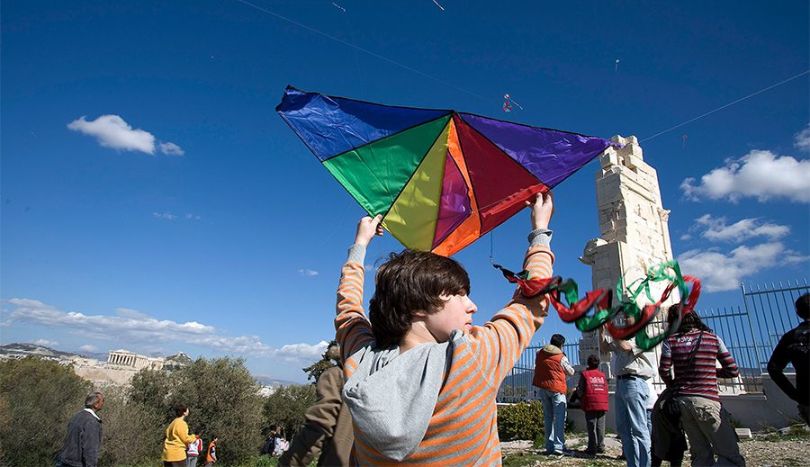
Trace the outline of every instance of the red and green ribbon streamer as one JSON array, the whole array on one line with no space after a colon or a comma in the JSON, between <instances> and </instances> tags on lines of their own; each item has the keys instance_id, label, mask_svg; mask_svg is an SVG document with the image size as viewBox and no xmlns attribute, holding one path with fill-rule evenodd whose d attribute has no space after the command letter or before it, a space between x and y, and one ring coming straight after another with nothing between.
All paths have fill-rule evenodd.
<instances>
[{"instance_id":1,"label":"red and green ribbon streamer","mask_svg":"<svg viewBox=\"0 0 810 467\"><path fill-rule=\"evenodd\" d=\"M526 270L516 274L500 265L494 264L510 282L517 284L525 297L533 297L539 295L547 295L562 321L575 324L580 332L590 332L604 325L613 338L624 340L635 338L637 346L646 351L658 345L669 336L677 331L684 316L693 311L701 290L700 281L695 277L681 274L679 264L674 259L649 269L645 277L636 280L625 288L623 279L618 280L615 291L608 289L598 289L587 292L583 298L579 299L578 284L572 279L563 280L559 275L548 278L531 278ZM652 336L648 334L647 327L660 313L660 308L677 286L680 293L679 313L675 321L663 332ZM658 300L653 299L649 284L668 281L668 285ZM643 292L651 303L640 308L637 303L638 298ZM626 324L619 326L614 319L620 313L624 314ZM622 298L614 307L612 304L614 295ZM691 283L691 290L686 284Z\"/></svg>"}]
</instances>

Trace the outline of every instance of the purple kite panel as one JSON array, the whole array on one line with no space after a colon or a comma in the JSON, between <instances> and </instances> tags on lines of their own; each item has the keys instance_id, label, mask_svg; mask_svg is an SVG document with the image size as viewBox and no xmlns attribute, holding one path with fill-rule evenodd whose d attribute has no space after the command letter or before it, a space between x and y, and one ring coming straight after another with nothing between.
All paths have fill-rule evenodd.
<instances>
[{"instance_id":1,"label":"purple kite panel","mask_svg":"<svg viewBox=\"0 0 810 467\"><path fill-rule=\"evenodd\" d=\"M444 175L438 215L433 244L433 249L437 246L471 214L471 206L468 189L461 172L449 152L446 155Z\"/></svg>"},{"instance_id":2,"label":"purple kite panel","mask_svg":"<svg viewBox=\"0 0 810 467\"><path fill-rule=\"evenodd\" d=\"M460 113L462 119L530 172L548 187L552 188L604 151L612 143L608 140L556 130L539 128L487 118L467 113Z\"/></svg>"}]
</instances>

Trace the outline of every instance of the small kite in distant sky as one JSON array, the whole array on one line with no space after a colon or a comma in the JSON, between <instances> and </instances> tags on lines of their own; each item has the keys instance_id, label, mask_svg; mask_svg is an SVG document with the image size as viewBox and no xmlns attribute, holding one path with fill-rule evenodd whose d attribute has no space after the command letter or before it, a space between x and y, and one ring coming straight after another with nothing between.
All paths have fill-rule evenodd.
<instances>
[{"instance_id":1,"label":"small kite in distant sky","mask_svg":"<svg viewBox=\"0 0 810 467\"><path fill-rule=\"evenodd\" d=\"M617 58L615 61L615 65L614 70L616 73L618 70L618 66L620 62L620 59Z\"/></svg>"},{"instance_id":2,"label":"small kite in distant sky","mask_svg":"<svg viewBox=\"0 0 810 467\"><path fill-rule=\"evenodd\" d=\"M504 100L502 108L504 112L510 112L513 110L513 106L517 106L520 110L523 110L523 107L518 103L511 98L510 93L509 95L508 93L504 95Z\"/></svg>"},{"instance_id":3,"label":"small kite in distant sky","mask_svg":"<svg viewBox=\"0 0 810 467\"><path fill-rule=\"evenodd\" d=\"M553 188L612 145L608 140L564 131L540 128L449 110L385 105L303 91L289 86L276 110L285 121L323 165L370 215L383 215L383 227L408 248L450 256L464 248L523 209L526 201Z\"/></svg>"},{"instance_id":4,"label":"small kite in distant sky","mask_svg":"<svg viewBox=\"0 0 810 467\"><path fill-rule=\"evenodd\" d=\"M682 137L682 148L685 149L687 144L688 139L688 135L687 134L683 134Z\"/></svg>"},{"instance_id":5,"label":"small kite in distant sky","mask_svg":"<svg viewBox=\"0 0 810 467\"><path fill-rule=\"evenodd\" d=\"M435 5L442 11L445 11L445 8L436 0L432 0Z\"/></svg>"}]
</instances>

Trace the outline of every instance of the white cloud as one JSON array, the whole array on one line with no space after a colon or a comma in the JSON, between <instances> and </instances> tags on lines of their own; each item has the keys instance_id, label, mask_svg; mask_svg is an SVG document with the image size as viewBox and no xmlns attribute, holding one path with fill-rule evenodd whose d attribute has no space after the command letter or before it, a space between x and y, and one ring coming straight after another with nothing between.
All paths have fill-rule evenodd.
<instances>
[{"instance_id":1,"label":"white cloud","mask_svg":"<svg viewBox=\"0 0 810 467\"><path fill-rule=\"evenodd\" d=\"M101 146L119 150L144 152L151 155L155 154L155 136L146 131L139 129L134 129L121 117L117 115L103 115L92 121L87 121L85 115L66 125L70 129L94 137Z\"/></svg>"},{"instance_id":2,"label":"white cloud","mask_svg":"<svg viewBox=\"0 0 810 467\"><path fill-rule=\"evenodd\" d=\"M810 151L810 123L806 128L799 132L794 135L794 146L799 149L805 151Z\"/></svg>"},{"instance_id":3,"label":"white cloud","mask_svg":"<svg viewBox=\"0 0 810 467\"><path fill-rule=\"evenodd\" d=\"M751 238L758 237L766 237L772 240L775 240L790 234L790 226L762 222L758 219L754 218L746 218L727 226L725 217L714 218L709 214L705 214L695 220L694 230L704 230L700 233L702 237L712 241L727 241L739 243Z\"/></svg>"},{"instance_id":4,"label":"white cloud","mask_svg":"<svg viewBox=\"0 0 810 467\"><path fill-rule=\"evenodd\" d=\"M315 270L307 269L299 269L298 272L299 274L304 276L307 277L314 277L319 275L319 272Z\"/></svg>"},{"instance_id":5,"label":"white cloud","mask_svg":"<svg viewBox=\"0 0 810 467\"><path fill-rule=\"evenodd\" d=\"M80 312L63 311L53 306L34 299L12 298L8 302L13 308L10 313L5 313L3 325L10 326L20 322L45 326L52 330L61 329L89 338L103 340L115 340L115 345L143 349L150 348L157 342L171 342L174 347L171 351L178 351L177 344L197 345L228 354L239 354L283 359L290 362L307 363L318 360L328 344L324 341L314 344L301 343L284 345L279 349L267 345L257 336L224 336L213 326L193 321L180 322L171 320L159 320L145 313L127 308L118 308L115 315L87 315Z\"/></svg>"},{"instance_id":6,"label":"white cloud","mask_svg":"<svg viewBox=\"0 0 810 467\"><path fill-rule=\"evenodd\" d=\"M86 344L79 347L79 350L85 352L95 352L99 349L95 346L90 344Z\"/></svg>"},{"instance_id":7,"label":"white cloud","mask_svg":"<svg viewBox=\"0 0 810 467\"><path fill-rule=\"evenodd\" d=\"M153 212L153 217L163 220L167 220L172 221L176 219L177 219L177 215L173 214L169 212L163 212L161 213L157 212Z\"/></svg>"},{"instance_id":8,"label":"white cloud","mask_svg":"<svg viewBox=\"0 0 810 467\"><path fill-rule=\"evenodd\" d=\"M708 292L732 290L737 288L743 279L765 269L783 265L796 264L810 260L809 256L804 256L792 250L787 250L781 242L773 242L751 246L740 246L725 254L715 250L704 250L694 249L685 252L678 257L678 261L684 274L688 274L699 277L702 281L704 287Z\"/></svg>"},{"instance_id":9,"label":"white cloud","mask_svg":"<svg viewBox=\"0 0 810 467\"><path fill-rule=\"evenodd\" d=\"M120 307L115 309L116 314L121 317L127 318L138 319L146 319L150 317L146 314L137 310L132 309L128 308Z\"/></svg>"},{"instance_id":10,"label":"white cloud","mask_svg":"<svg viewBox=\"0 0 810 467\"><path fill-rule=\"evenodd\" d=\"M810 160L798 160L790 156L779 156L767 150L753 150L738 160L728 160L724 167L714 169L701 177L699 184L695 184L695 179L690 177L684 180L680 186L686 197L693 200L704 198L719 199L726 198L733 202L746 197L756 198L760 201L766 201L773 198L785 198L792 201L806 203L810 202Z\"/></svg>"},{"instance_id":11,"label":"white cloud","mask_svg":"<svg viewBox=\"0 0 810 467\"><path fill-rule=\"evenodd\" d=\"M174 143L170 142L162 142L159 144L159 148L162 153L167 155L182 156L185 154L184 150L179 146Z\"/></svg>"},{"instance_id":12,"label":"white cloud","mask_svg":"<svg viewBox=\"0 0 810 467\"><path fill-rule=\"evenodd\" d=\"M283 345L276 353L276 355L287 360L302 361L315 361L321 358L322 355L326 350L328 346L328 342L322 341L314 345L304 343Z\"/></svg>"},{"instance_id":13,"label":"white cloud","mask_svg":"<svg viewBox=\"0 0 810 467\"><path fill-rule=\"evenodd\" d=\"M193 221L200 220L201 216L191 213L187 213L181 216L168 211L162 212L152 212L153 217L162 220L173 221L179 219L184 219L188 221Z\"/></svg>"},{"instance_id":14,"label":"white cloud","mask_svg":"<svg viewBox=\"0 0 810 467\"><path fill-rule=\"evenodd\" d=\"M38 339L33 342L35 345L48 347L52 347L58 345L58 343L59 342L45 339Z\"/></svg>"}]
</instances>

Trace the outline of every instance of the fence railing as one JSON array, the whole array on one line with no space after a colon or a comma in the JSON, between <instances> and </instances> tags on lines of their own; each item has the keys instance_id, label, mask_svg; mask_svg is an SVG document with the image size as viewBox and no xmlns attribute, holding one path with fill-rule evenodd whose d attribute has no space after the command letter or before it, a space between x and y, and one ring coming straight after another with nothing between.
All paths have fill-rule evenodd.
<instances>
[{"instance_id":1,"label":"fence railing","mask_svg":"<svg viewBox=\"0 0 810 467\"><path fill-rule=\"evenodd\" d=\"M741 286L743 305L719 308L699 309L698 313L702 319L724 342L740 368L740 377L730 380L720 380L720 392L728 394L762 392L762 377L774 348L783 334L800 323L793 304L800 295L810 292L810 285L805 278L804 283L762 285L751 288ZM498 402L512 402L536 398L536 392L531 383L534 371L535 355L542 345L526 348L514 367L501 386L498 397ZM579 340L564 344L563 349L572 365L576 366L580 364ZM656 380L656 385L661 391L663 384Z\"/></svg>"},{"instance_id":2,"label":"fence railing","mask_svg":"<svg viewBox=\"0 0 810 467\"><path fill-rule=\"evenodd\" d=\"M756 346L757 363L764 370L772 352L782 335L799 324L799 319L795 312L795 301L800 295L810 292L810 285L805 278L802 282L796 281L792 284L773 283L751 287L741 286L744 308L750 320Z\"/></svg>"}]
</instances>

